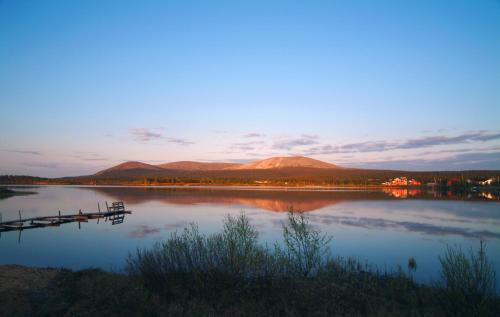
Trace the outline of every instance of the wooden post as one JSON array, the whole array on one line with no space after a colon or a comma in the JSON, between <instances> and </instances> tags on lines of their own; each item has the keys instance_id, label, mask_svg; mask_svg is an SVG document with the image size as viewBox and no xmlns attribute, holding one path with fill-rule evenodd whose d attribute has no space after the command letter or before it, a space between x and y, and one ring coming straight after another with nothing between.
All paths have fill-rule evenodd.
<instances>
[{"instance_id":1,"label":"wooden post","mask_svg":"<svg viewBox=\"0 0 500 317\"><path fill-rule=\"evenodd\" d=\"M99 216L98 217L97 224L99 224L101 211L99 201L98 203L98 210Z\"/></svg>"},{"instance_id":2,"label":"wooden post","mask_svg":"<svg viewBox=\"0 0 500 317\"><path fill-rule=\"evenodd\" d=\"M107 201L105 201L106 206L107 210L108 214L109 212L109 207ZM107 222L108 217L105 217L105 222Z\"/></svg>"},{"instance_id":3,"label":"wooden post","mask_svg":"<svg viewBox=\"0 0 500 317\"><path fill-rule=\"evenodd\" d=\"M19 221L22 222L21 211L21 210L18 211L19 217Z\"/></svg>"}]
</instances>

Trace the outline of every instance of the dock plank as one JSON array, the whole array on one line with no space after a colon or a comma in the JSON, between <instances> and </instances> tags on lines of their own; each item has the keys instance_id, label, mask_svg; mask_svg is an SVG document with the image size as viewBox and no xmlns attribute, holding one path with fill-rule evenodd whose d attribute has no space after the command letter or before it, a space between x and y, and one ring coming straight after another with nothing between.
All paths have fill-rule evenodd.
<instances>
[{"instance_id":1,"label":"dock plank","mask_svg":"<svg viewBox=\"0 0 500 317\"><path fill-rule=\"evenodd\" d=\"M88 220L97 219L110 218L118 216L124 217L125 214L131 214L133 211L126 210L123 202L113 202L111 206L107 206L107 211L89 212L86 213L81 211L75 214L63 214L59 211L57 216L48 216L34 217L22 219L21 217L21 213L19 213L19 219L8 221L0 222L0 232L22 230L38 228L59 226L63 224L77 222L79 223L84 222L88 222Z\"/></svg>"}]
</instances>

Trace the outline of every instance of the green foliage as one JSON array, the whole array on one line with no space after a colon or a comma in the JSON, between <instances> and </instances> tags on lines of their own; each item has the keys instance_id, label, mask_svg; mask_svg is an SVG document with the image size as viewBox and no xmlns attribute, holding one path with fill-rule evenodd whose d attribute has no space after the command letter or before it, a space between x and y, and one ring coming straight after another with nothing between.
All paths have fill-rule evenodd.
<instances>
[{"instance_id":1,"label":"green foliage","mask_svg":"<svg viewBox=\"0 0 500 317\"><path fill-rule=\"evenodd\" d=\"M276 248L278 257L285 257L288 263L291 267L291 271L295 274L302 275L306 277L316 273L324 264L328 260L327 255L329 250L328 246L332 239L332 237L325 234L321 234L320 230L315 230L309 222L308 218L302 213L294 213L292 209L288 214L288 223L283 226L283 236L286 249L282 250L278 245Z\"/></svg>"},{"instance_id":2,"label":"green foliage","mask_svg":"<svg viewBox=\"0 0 500 317\"><path fill-rule=\"evenodd\" d=\"M197 225L192 223L180 233L176 232L172 233L169 239L161 243L156 244L151 250L138 250L135 255L130 255L128 259L127 272L133 276L138 276L144 281L146 285L157 291L172 295L176 290L169 287L177 281L193 282L192 278L198 281L218 280L218 279L243 281L247 278L256 278L268 275L275 266L270 258L268 250L258 244L258 232L250 225L249 220L244 214L234 217L228 215L225 219L222 233L213 234L208 236L200 233Z\"/></svg>"},{"instance_id":3,"label":"green foliage","mask_svg":"<svg viewBox=\"0 0 500 317\"><path fill-rule=\"evenodd\" d=\"M455 307L459 307L469 314L476 315L485 310L485 306L496 296L496 273L492 264L489 260L486 253L486 246L481 240L479 249L475 252L471 249L468 255L461 248L448 246L445 255L438 257L441 264L441 283L446 291L445 296L448 298L443 302L451 304L449 308L451 311Z\"/></svg>"}]
</instances>

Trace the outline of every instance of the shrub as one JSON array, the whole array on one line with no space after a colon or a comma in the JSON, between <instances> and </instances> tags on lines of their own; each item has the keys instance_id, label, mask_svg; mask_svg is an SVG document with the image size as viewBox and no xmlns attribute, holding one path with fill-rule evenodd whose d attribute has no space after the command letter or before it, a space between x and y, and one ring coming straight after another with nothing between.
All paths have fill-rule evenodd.
<instances>
[{"instance_id":1,"label":"shrub","mask_svg":"<svg viewBox=\"0 0 500 317\"><path fill-rule=\"evenodd\" d=\"M151 250L140 250L129 256L127 270L139 290L145 290L141 302L158 301L158 305L176 315L286 315L303 316L310 315L312 308L317 316L346 315L371 315L375 316L392 315L435 316L449 315L458 316L494 316L500 305L499 299L495 292L495 271L486 256L485 246L482 241L478 253L471 252L469 256L459 249L448 247L446 253L440 258L442 269L442 283L439 288L416 284L411 277L416 268L416 259L410 258L408 264L408 276L400 266L398 271L381 272L352 258L330 258L328 245L333 237L321 233L312 226L305 214L289 212L287 222L283 226L283 244L270 249L259 244L257 232L244 214L225 217L222 232L209 235L201 234L196 224L191 224L182 231L173 233L166 241L156 244Z\"/></svg>"},{"instance_id":2,"label":"shrub","mask_svg":"<svg viewBox=\"0 0 500 317\"><path fill-rule=\"evenodd\" d=\"M306 277L316 273L328 260L327 256L328 252L328 246L333 237L321 233L319 230L314 229L305 215L301 212L295 213L291 210L288 214L288 223L283 226L283 234L285 249L282 249L277 246L276 248L278 256L286 258L286 263L290 265L292 273L298 274Z\"/></svg>"},{"instance_id":3,"label":"shrub","mask_svg":"<svg viewBox=\"0 0 500 317\"><path fill-rule=\"evenodd\" d=\"M248 218L243 213L238 216L232 216L228 215L225 219L222 233L207 235L200 233L197 225L192 223L180 233L175 232L165 241L157 244L150 250L139 250L128 258L126 271L133 276L140 277L146 285L156 290L171 292L168 288L176 282L194 283L185 279L194 279L205 284L210 278L247 278L267 275L274 266L268 250L258 244L258 233L250 224Z\"/></svg>"},{"instance_id":4,"label":"shrub","mask_svg":"<svg viewBox=\"0 0 500 317\"><path fill-rule=\"evenodd\" d=\"M486 246L481 240L479 249L476 253L471 249L468 256L461 248L448 246L445 255L438 257L441 264L441 286L444 287L446 298L444 303L448 305L448 309L454 311L458 308L462 309L461 313L469 313L476 314L482 311L488 303L496 294L496 274L493 265L488 259L486 253Z\"/></svg>"}]
</instances>

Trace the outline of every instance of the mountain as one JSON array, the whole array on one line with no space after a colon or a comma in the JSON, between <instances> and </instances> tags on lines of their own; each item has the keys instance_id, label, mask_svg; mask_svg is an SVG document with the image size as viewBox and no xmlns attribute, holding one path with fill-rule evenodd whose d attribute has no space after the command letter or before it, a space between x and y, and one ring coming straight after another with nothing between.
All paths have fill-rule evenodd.
<instances>
[{"instance_id":1,"label":"mountain","mask_svg":"<svg viewBox=\"0 0 500 317\"><path fill-rule=\"evenodd\" d=\"M275 157L245 164L227 163L210 163L190 161L180 161L154 165L134 161L123 163L105 170L97 172L94 176L107 177L119 177L156 176L178 176L199 175L209 173L220 172L230 176L241 175L246 171L263 171L270 171L290 170L295 174L302 174L311 169L324 170L341 169L333 164L305 157L298 157Z\"/></svg>"},{"instance_id":2,"label":"mountain","mask_svg":"<svg viewBox=\"0 0 500 317\"><path fill-rule=\"evenodd\" d=\"M106 176L118 173L127 172L125 171L137 173L143 172L160 171L164 170L160 167L140 162L134 161L129 161L115 166L108 169L103 170L96 173L95 176Z\"/></svg>"},{"instance_id":3,"label":"mountain","mask_svg":"<svg viewBox=\"0 0 500 317\"><path fill-rule=\"evenodd\" d=\"M306 157L298 156L293 157L275 157L253 162L236 166L230 169L244 170L243 169L249 170L256 169L269 169L292 168L311 168L332 169L336 169L340 168L336 165L318 160Z\"/></svg>"},{"instance_id":4,"label":"mountain","mask_svg":"<svg viewBox=\"0 0 500 317\"><path fill-rule=\"evenodd\" d=\"M298 156L294 157L275 157L243 164L229 163L208 163L188 161L183 161L154 165L134 161L126 162L90 175L52 179L20 176L0 176L0 184L54 184L119 185L243 185L268 186L283 186L287 187L300 186L379 186L384 182L397 177L413 178L422 183L434 183L438 180L445 182L452 179L486 179L500 177L500 170L468 171L409 171L348 168L306 157Z\"/></svg>"},{"instance_id":5,"label":"mountain","mask_svg":"<svg viewBox=\"0 0 500 317\"><path fill-rule=\"evenodd\" d=\"M179 161L175 162L167 163L155 165L164 169L175 170L201 171L214 171L219 170L230 169L235 168L242 164L230 163L210 163L190 161Z\"/></svg>"}]
</instances>

